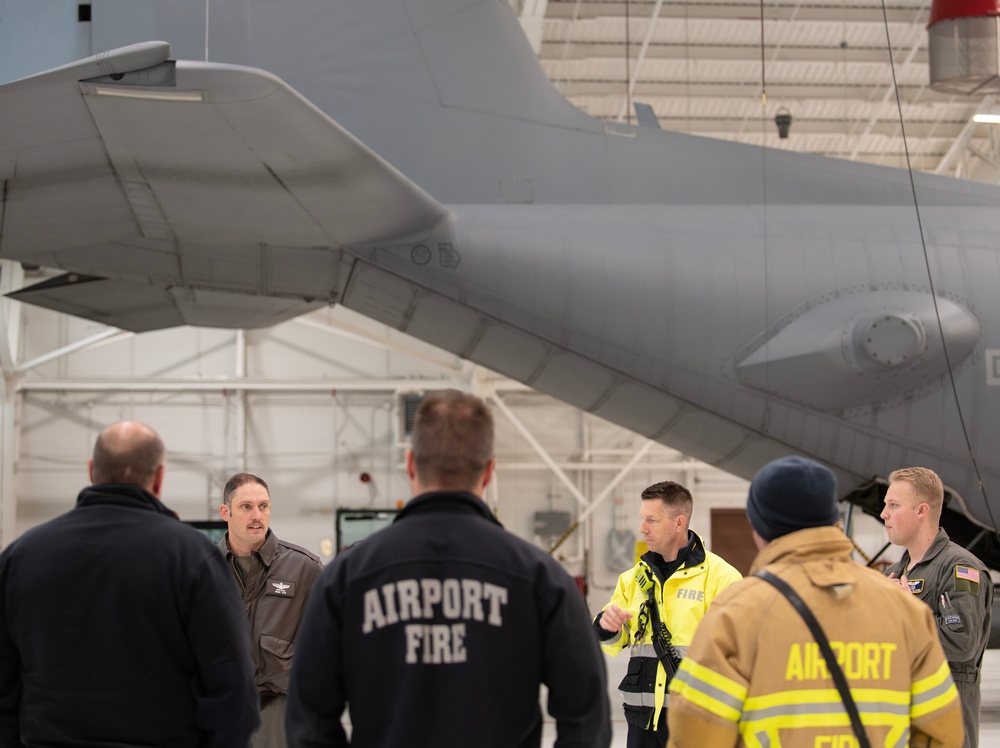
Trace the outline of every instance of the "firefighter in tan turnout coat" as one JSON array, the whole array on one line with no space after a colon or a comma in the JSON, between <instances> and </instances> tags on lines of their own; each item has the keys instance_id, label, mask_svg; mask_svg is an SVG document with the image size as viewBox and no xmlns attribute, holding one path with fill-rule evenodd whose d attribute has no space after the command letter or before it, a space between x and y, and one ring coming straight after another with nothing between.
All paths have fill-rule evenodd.
<instances>
[{"instance_id":1,"label":"firefighter in tan turnout coat","mask_svg":"<svg viewBox=\"0 0 1000 748\"><path fill-rule=\"evenodd\" d=\"M929 609L876 572L851 561L852 542L837 527L836 482L831 470L809 460L790 456L765 465L751 484L747 512L760 551L751 571L766 569L790 584L817 618L845 675L871 746L960 748L963 734L960 703ZM735 746L798 748L855 748L859 744L838 691L810 629L782 593L762 579L751 576L729 587L709 608L670 688L669 745L677 748Z\"/></svg>"}]
</instances>

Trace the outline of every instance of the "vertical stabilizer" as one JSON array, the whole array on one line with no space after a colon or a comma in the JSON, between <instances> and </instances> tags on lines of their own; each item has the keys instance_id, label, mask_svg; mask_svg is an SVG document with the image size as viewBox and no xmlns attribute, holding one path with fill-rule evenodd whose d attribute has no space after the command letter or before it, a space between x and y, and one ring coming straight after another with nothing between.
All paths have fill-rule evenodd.
<instances>
[{"instance_id":1,"label":"vertical stabilizer","mask_svg":"<svg viewBox=\"0 0 1000 748\"><path fill-rule=\"evenodd\" d=\"M97 0L94 13L94 45L105 50L148 39L169 40L176 59L202 59L261 68L278 76L441 201L502 202L506 185L534 180L535 191L521 190L539 198L538 176L511 166L511 155L519 153L527 166L539 163L539 155L566 147L554 137L568 129L602 133L602 125L570 104L548 80L507 0L284 0L210 0L206 32L205 3L186 0ZM456 152L461 154L462 170L455 169Z\"/></svg>"},{"instance_id":2,"label":"vertical stabilizer","mask_svg":"<svg viewBox=\"0 0 1000 748\"><path fill-rule=\"evenodd\" d=\"M284 0L278 9L272 0L96 0L94 15L94 44L98 51L149 39L167 39L179 59L200 59L259 67L276 74L313 101L321 90L339 89L387 98L570 126L582 115L555 90L543 71L507 0Z\"/></svg>"}]
</instances>

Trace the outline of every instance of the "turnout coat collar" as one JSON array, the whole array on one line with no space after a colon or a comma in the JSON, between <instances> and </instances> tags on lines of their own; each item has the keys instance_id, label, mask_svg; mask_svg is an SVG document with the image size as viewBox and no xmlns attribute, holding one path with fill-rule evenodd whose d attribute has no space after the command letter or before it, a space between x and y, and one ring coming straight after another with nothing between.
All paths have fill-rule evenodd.
<instances>
[{"instance_id":1,"label":"turnout coat collar","mask_svg":"<svg viewBox=\"0 0 1000 748\"><path fill-rule=\"evenodd\" d=\"M805 562L826 560L849 561L853 546L850 539L835 525L799 530L780 537L770 542L755 558L751 568L751 574L771 564L800 564ZM826 562L823 566L833 566Z\"/></svg>"}]
</instances>

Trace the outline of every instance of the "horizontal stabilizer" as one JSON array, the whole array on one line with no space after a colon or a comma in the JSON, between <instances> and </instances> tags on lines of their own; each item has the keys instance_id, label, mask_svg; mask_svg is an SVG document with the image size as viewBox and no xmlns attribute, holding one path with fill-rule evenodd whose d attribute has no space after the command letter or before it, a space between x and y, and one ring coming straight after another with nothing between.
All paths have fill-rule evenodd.
<instances>
[{"instance_id":1,"label":"horizontal stabilizer","mask_svg":"<svg viewBox=\"0 0 1000 748\"><path fill-rule=\"evenodd\" d=\"M165 288L73 273L68 273L7 294L17 300L134 332L142 332L184 325L195 325L244 329L271 326L324 306L324 302L282 298L263 298L252 295L195 289Z\"/></svg>"},{"instance_id":2,"label":"horizontal stabilizer","mask_svg":"<svg viewBox=\"0 0 1000 748\"><path fill-rule=\"evenodd\" d=\"M448 214L442 206L277 77L257 69L221 64L167 61L165 43L152 43L120 49L0 87L0 235L0 256L33 264L121 280L143 278L153 287L227 288L227 279L252 277L237 290L261 296L335 297L334 278L302 277L302 287L271 288L273 273L246 271L275 248L331 252L346 247L424 236ZM211 262L211 278L205 278L206 263ZM209 318L202 324L220 326Z\"/></svg>"}]
</instances>

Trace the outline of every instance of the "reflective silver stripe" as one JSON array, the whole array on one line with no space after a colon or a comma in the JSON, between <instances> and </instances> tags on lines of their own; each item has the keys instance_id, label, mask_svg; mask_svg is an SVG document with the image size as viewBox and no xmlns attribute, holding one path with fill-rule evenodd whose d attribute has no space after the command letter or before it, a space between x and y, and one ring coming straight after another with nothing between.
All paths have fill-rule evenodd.
<instances>
[{"instance_id":1,"label":"reflective silver stripe","mask_svg":"<svg viewBox=\"0 0 1000 748\"><path fill-rule=\"evenodd\" d=\"M630 648L631 657L644 657L652 659L656 659L656 653L652 644L635 644Z\"/></svg>"},{"instance_id":2,"label":"reflective silver stripe","mask_svg":"<svg viewBox=\"0 0 1000 748\"><path fill-rule=\"evenodd\" d=\"M846 713L838 694L837 700L832 702L820 702L776 705L768 708L748 709L744 711L741 720L747 722L753 722L785 716L801 716L827 714ZM906 719L909 715L909 704L900 705L883 703L878 701L857 701L857 706L861 715L870 714L884 715L889 713Z\"/></svg>"},{"instance_id":3,"label":"reflective silver stripe","mask_svg":"<svg viewBox=\"0 0 1000 748\"><path fill-rule=\"evenodd\" d=\"M905 748L909 743L910 732L910 728L908 726L904 732L904 733L896 743L891 748Z\"/></svg>"},{"instance_id":4,"label":"reflective silver stripe","mask_svg":"<svg viewBox=\"0 0 1000 748\"><path fill-rule=\"evenodd\" d=\"M643 644L634 644L630 650L632 657L645 657L653 659L658 659L655 649L652 644L645 643ZM674 648L678 655L683 658L686 654L688 650L688 646L675 646Z\"/></svg>"},{"instance_id":5,"label":"reflective silver stripe","mask_svg":"<svg viewBox=\"0 0 1000 748\"><path fill-rule=\"evenodd\" d=\"M952 684L946 677L941 683L933 688L918 694L911 694L911 707L918 707L926 703L943 695L948 691Z\"/></svg>"},{"instance_id":6,"label":"reflective silver stripe","mask_svg":"<svg viewBox=\"0 0 1000 748\"><path fill-rule=\"evenodd\" d=\"M641 656L653 658L657 657L655 649L651 643L636 643L631 648L632 656ZM675 646L674 649L681 657L686 656L689 646Z\"/></svg>"},{"instance_id":7,"label":"reflective silver stripe","mask_svg":"<svg viewBox=\"0 0 1000 748\"><path fill-rule=\"evenodd\" d=\"M675 650L680 657L685 657L689 648L687 645L674 645Z\"/></svg>"},{"instance_id":8,"label":"reflective silver stripe","mask_svg":"<svg viewBox=\"0 0 1000 748\"><path fill-rule=\"evenodd\" d=\"M755 734L755 736L760 744L762 748L770 748L771 743L770 736L766 731L762 731Z\"/></svg>"},{"instance_id":9,"label":"reflective silver stripe","mask_svg":"<svg viewBox=\"0 0 1000 748\"><path fill-rule=\"evenodd\" d=\"M619 691L623 698L624 703L629 706L655 708L655 694L650 692L639 693Z\"/></svg>"},{"instance_id":10,"label":"reflective silver stripe","mask_svg":"<svg viewBox=\"0 0 1000 748\"><path fill-rule=\"evenodd\" d=\"M689 670L682 668L675 677L676 680L685 684L694 691L701 693L739 713L743 711L744 702L728 693L707 683L693 675Z\"/></svg>"}]
</instances>

